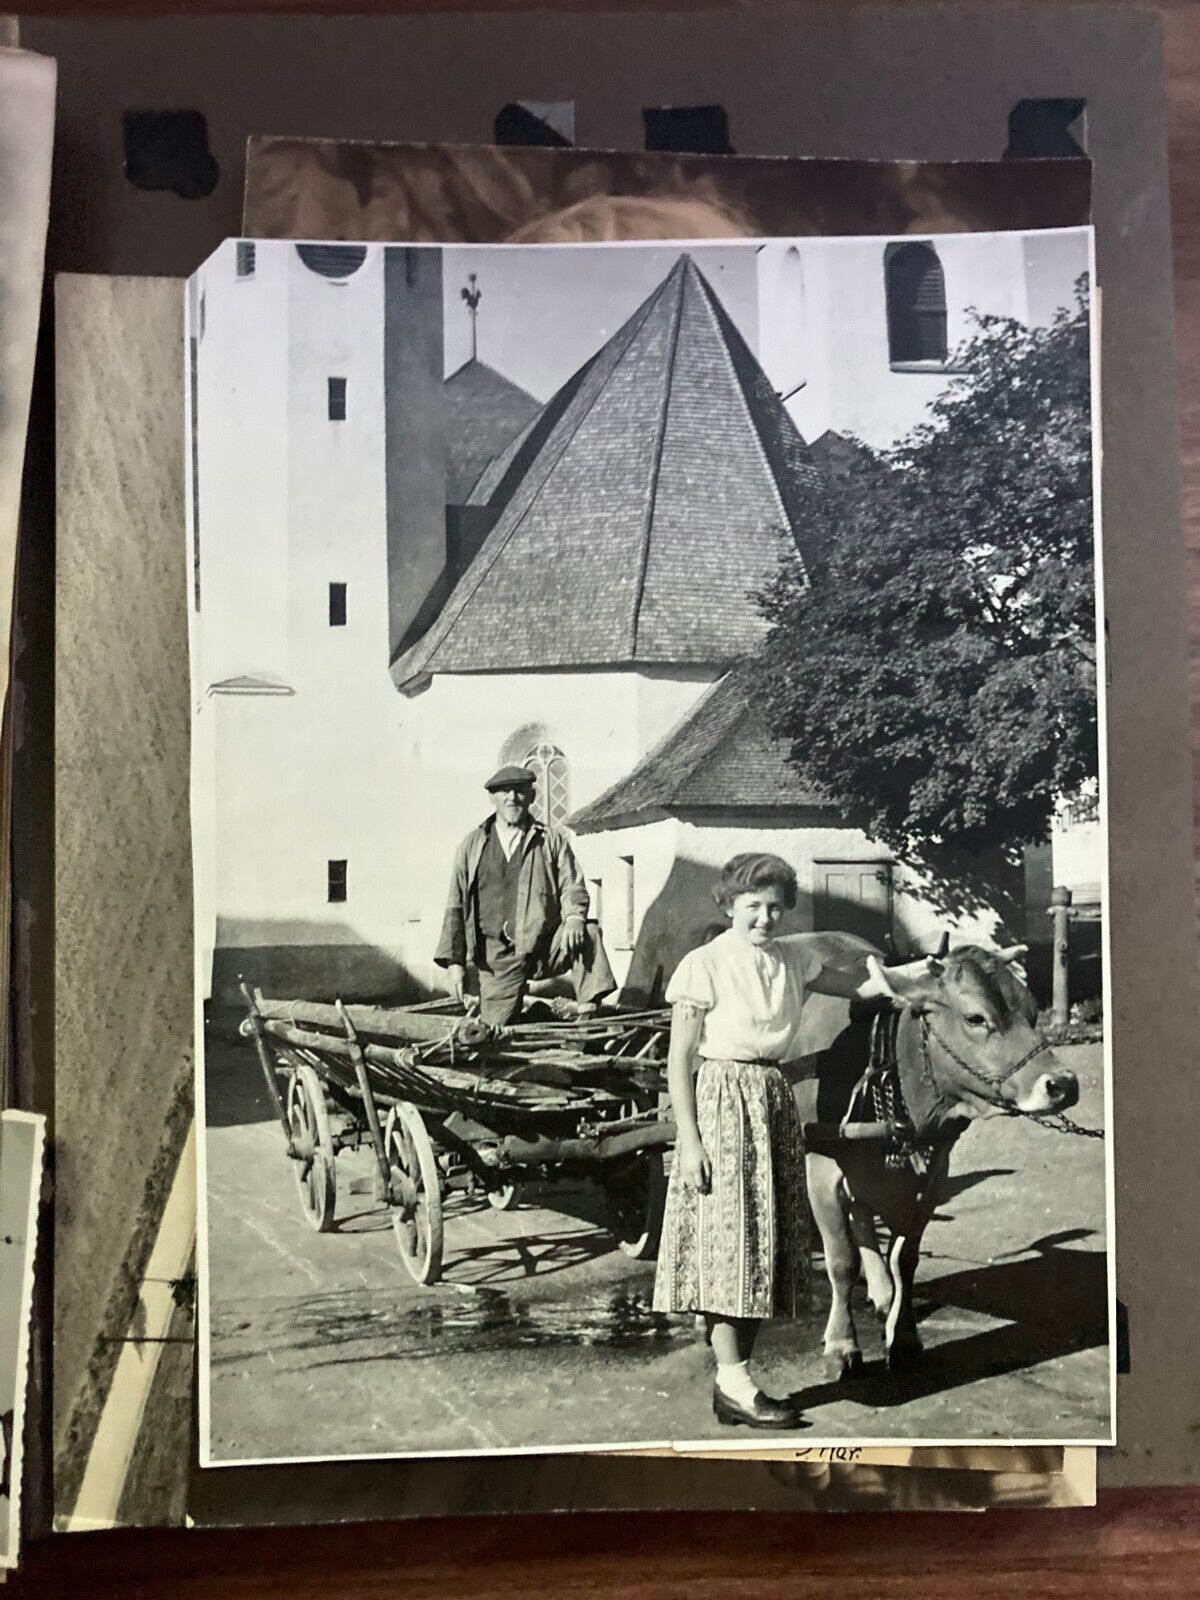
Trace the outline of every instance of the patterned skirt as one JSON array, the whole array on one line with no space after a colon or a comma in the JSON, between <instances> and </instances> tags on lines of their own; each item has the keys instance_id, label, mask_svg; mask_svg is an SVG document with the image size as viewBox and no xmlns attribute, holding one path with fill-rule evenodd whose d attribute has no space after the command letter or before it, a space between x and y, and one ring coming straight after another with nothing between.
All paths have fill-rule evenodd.
<instances>
[{"instance_id":1,"label":"patterned skirt","mask_svg":"<svg viewBox=\"0 0 1200 1600\"><path fill-rule=\"evenodd\" d=\"M669 1183L653 1301L657 1311L704 1312L733 1319L795 1316L805 1302L809 1268L808 1212L802 1136L793 1090L777 1065L703 1058L695 1084L699 1132L713 1169L710 1192L705 1196L683 1184L676 1164Z\"/></svg>"}]
</instances>

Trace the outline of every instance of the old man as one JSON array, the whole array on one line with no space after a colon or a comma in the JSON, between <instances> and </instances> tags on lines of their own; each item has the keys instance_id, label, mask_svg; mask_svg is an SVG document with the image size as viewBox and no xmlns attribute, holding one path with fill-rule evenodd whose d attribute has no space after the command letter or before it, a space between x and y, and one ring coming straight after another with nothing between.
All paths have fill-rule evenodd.
<instances>
[{"instance_id":1,"label":"old man","mask_svg":"<svg viewBox=\"0 0 1200 1600\"><path fill-rule=\"evenodd\" d=\"M596 924L588 920L589 898L582 874L566 836L534 818L532 811L535 789L534 776L524 767L505 766L485 783L495 813L468 834L457 850L441 937L434 959L445 970L447 992L461 1002L468 964L478 973L480 1014L485 1022L505 1026L518 1016L530 980L570 972L577 1000L592 1004L617 988Z\"/></svg>"}]
</instances>

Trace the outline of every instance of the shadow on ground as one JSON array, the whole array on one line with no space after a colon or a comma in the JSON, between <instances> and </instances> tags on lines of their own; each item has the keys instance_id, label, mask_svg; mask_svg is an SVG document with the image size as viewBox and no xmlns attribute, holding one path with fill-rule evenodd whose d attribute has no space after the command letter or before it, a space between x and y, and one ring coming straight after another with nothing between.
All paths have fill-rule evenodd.
<instances>
[{"instance_id":1,"label":"shadow on ground","mask_svg":"<svg viewBox=\"0 0 1200 1600\"><path fill-rule=\"evenodd\" d=\"M1107 1264L1102 1252L1049 1247L1034 1257L1003 1262L941 1277L916 1290L916 1312L919 1323L939 1312L958 1310L1003 1320L1003 1325L941 1341L926 1350L919 1367L910 1372L890 1373L881 1357L865 1363L861 1377L850 1383L828 1382L803 1389L795 1397L804 1410L849 1399L871 1408L890 1409L992 1377L1036 1367L1085 1350L1107 1345Z\"/></svg>"}]
</instances>

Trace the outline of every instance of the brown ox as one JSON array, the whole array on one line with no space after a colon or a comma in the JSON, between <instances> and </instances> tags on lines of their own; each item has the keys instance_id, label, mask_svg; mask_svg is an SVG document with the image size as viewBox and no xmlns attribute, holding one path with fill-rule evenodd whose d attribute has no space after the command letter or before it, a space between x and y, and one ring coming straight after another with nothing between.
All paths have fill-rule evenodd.
<instances>
[{"instance_id":1,"label":"brown ox","mask_svg":"<svg viewBox=\"0 0 1200 1600\"><path fill-rule=\"evenodd\" d=\"M969 944L928 962L925 973L904 969L908 982L894 1030L894 1059L901 1100L860 1086L871 1052L872 1012L888 1011L888 1005L852 1003L849 1024L820 1058L816 1076L796 1085L802 1120L811 1125L807 1166L810 1203L822 1239L833 1301L823 1340L827 1367L833 1377L851 1377L863 1365L849 1300L861 1264L871 1302L884 1324L888 1367L895 1371L913 1363L922 1352L911 1300L922 1235L940 1197L953 1145L971 1121L987 1116L1056 1113L1077 1103L1079 1082L1057 1060L1035 1026L1036 1004L1010 964L1024 947L994 953ZM907 1116L913 1128L907 1151L887 1160L889 1143L828 1138L848 1115L856 1124ZM878 953L852 935L811 936L833 966L877 968ZM886 1252L880 1242L880 1227L888 1236Z\"/></svg>"}]
</instances>

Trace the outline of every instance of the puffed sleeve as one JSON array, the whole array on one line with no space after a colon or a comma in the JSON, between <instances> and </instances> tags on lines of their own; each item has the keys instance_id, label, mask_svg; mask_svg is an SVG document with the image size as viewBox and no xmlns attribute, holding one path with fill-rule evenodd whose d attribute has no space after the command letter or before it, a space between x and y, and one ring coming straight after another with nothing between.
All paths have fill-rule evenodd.
<instances>
[{"instance_id":1,"label":"puffed sleeve","mask_svg":"<svg viewBox=\"0 0 1200 1600\"><path fill-rule=\"evenodd\" d=\"M715 991L706 947L702 946L687 953L679 963L667 986L666 999L670 1005L686 1002L705 1010L711 1009L715 1003Z\"/></svg>"},{"instance_id":2,"label":"puffed sleeve","mask_svg":"<svg viewBox=\"0 0 1200 1600\"><path fill-rule=\"evenodd\" d=\"M781 939L779 943L785 950L787 960L796 977L803 987L808 988L824 969L824 960L807 935L790 935Z\"/></svg>"}]
</instances>

